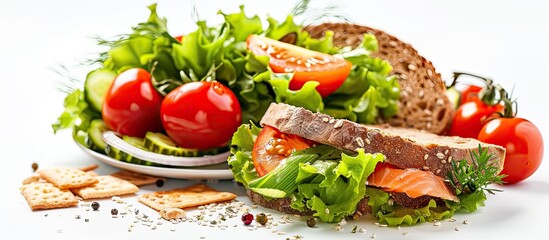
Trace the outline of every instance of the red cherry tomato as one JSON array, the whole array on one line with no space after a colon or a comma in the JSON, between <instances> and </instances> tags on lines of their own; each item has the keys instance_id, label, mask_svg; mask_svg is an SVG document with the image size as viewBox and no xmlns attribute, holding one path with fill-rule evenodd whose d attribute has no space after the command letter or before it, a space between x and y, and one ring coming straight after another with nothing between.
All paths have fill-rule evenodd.
<instances>
[{"instance_id":1,"label":"red cherry tomato","mask_svg":"<svg viewBox=\"0 0 549 240\"><path fill-rule=\"evenodd\" d=\"M465 88L465 89L461 91L460 105L462 105L468 102L470 102L479 99L478 95L479 93L482 89L482 87L474 85L470 85Z\"/></svg>"},{"instance_id":2,"label":"red cherry tomato","mask_svg":"<svg viewBox=\"0 0 549 240\"><path fill-rule=\"evenodd\" d=\"M255 141L252 154L252 158L254 162L254 166L259 176L263 176L277 167L282 160L290 155L292 152L308 148L314 143L310 140L304 139L296 135L287 134L279 132L276 128L266 125L262 130Z\"/></svg>"},{"instance_id":3,"label":"red cherry tomato","mask_svg":"<svg viewBox=\"0 0 549 240\"><path fill-rule=\"evenodd\" d=\"M307 81L317 81L320 85L315 89L320 93L322 97L328 96L340 87L351 71L352 64L344 59L337 58L331 55L310 50L293 45L257 35L250 35L247 39L247 47L256 55L265 56L269 56L270 60L269 64L272 70L277 73L287 73L296 72L288 85L291 90L299 90Z\"/></svg>"},{"instance_id":4,"label":"red cherry tomato","mask_svg":"<svg viewBox=\"0 0 549 240\"><path fill-rule=\"evenodd\" d=\"M501 173L507 175L503 180L506 184L511 184L519 182L531 176L538 168L543 158L544 145L540 131L534 124L527 120L522 118L497 118L484 125L478 136L478 140L488 143L499 145L506 148L504 167Z\"/></svg>"},{"instance_id":5,"label":"red cherry tomato","mask_svg":"<svg viewBox=\"0 0 549 240\"><path fill-rule=\"evenodd\" d=\"M500 104L489 106L478 99L462 104L464 105L459 106L454 114L452 125L447 135L464 137L471 138L477 138L484 124L483 123L487 117L496 112L502 112L504 107L504 106Z\"/></svg>"},{"instance_id":6,"label":"red cherry tomato","mask_svg":"<svg viewBox=\"0 0 549 240\"><path fill-rule=\"evenodd\" d=\"M102 117L106 125L111 129L123 135L138 137L144 137L147 131L153 131L158 132L163 130L160 118L160 108L163 98L155 89L151 83L151 76L148 71L138 68L132 68L121 73L116 77L106 95L102 110Z\"/></svg>"},{"instance_id":7,"label":"red cherry tomato","mask_svg":"<svg viewBox=\"0 0 549 240\"><path fill-rule=\"evenodd\" d=\"M207 149L209 148L225 146L241 123L242 114L240 105L234 93L228 88L222 84L214 81L208 82L193 82L182 85L167 94L162 104L160 112L162 123L169 137L173 139L179 146L187 148Z\"/></svg>"}]
</instances>

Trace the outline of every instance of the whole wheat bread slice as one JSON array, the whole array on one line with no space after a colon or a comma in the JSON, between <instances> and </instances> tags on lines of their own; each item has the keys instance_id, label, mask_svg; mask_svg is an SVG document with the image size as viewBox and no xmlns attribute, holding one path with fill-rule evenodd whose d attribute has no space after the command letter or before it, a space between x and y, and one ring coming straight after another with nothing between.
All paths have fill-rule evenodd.
<instances>
[{"instance_id":1,"label":"whole wheat bread slice","mask_svg":"<svg viewBox=\"0 0 549 240\"><path fill-rule=\"evenodd\" d=\"M307 109L286 104L272 103L261 120L261 125L268 125L276 128L282 132L297 135L316 142L333 146L348 151L354 151L358 148L362 148L371 153L383 153L386 157L386 162L400 168L416 168L430 171L445 178L451 169L450 162L465 159L470 163L474 162L470 153L478 150L479 145L493 155L491 161L502 171L506 148L481 142L476 139L437 135L426 131L410 128L387 127L362 125L348 120L334 118L326 114L312 112Z\"/></svg>"},{"instance_id":2,"label":"whole wheat bread slice","mask_svg":"<svg viewBox=\"0 0 549 240\"><path fill-rule=\"evenodd\" d=\"M319 25L309 26L304 29L314 37L319 38L323 36L325 32L329 30L334 32L334 44L338 46L352 46L356 47L361 42L364 33L371 33L377 37L379 44L379 51L372 53L372 55L389 61L393 67L392 73L396 75L401 88L399 104L399 111L392 119L381 120L393 126L408 127L425 130L433 133L440 134L449 128L452 120L454 110L452 105L445 93L446 87L439 73L437 73L432 63L423 57L410 45L383 31L368 27L354 24L342 23L325 23Z\"/></svg>"}]
</instances>

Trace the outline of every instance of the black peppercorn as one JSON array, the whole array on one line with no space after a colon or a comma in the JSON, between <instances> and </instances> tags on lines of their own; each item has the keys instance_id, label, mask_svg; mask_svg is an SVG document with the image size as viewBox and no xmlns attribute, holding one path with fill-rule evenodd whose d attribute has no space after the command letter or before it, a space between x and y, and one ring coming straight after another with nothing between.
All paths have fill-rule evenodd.
<instances>
[{"instance_id":1,"label":"black peppercorn","mask_svg":"<svg viewBox=\"0 0 549 240\"><path fill-rule=\"evenodd\" d=\"M163 179L159 179L155 182L157 187L162 187L164 184L164 180Z\"/></svg>"},{"instance_id":2,"label":"black peppercorn","mask_svg":"<svg viewBox=\"0 0 549 240\"><path fill-rule=\"evenodd\" d=\"M99 209L100 205L98 202L93 202L91 205L92 209L95 211Z\"/></svg>"},{"instance_id":3,"label":"black peppercorn","mask_svg":"<svg viewBox=\"0 0 549 240\"><path fill-rule=\"evenodd\" d=\"M117 215L118 214L118 210L116 208L112 208L114 209L111 209L111 214L113 215Z\"/></svg>"},{"instance_id":4,"label":"black peppercorn","mask_svg":"<svg viewBox=\"0 0 549 240\"><path fill-rule=\"evenodd\" d=\"M316 221L314 217L309 217L311 218L308 218L306 222L308 227L313 228L311 227L315 227L316 223Z\"/></svg>"}]
</instances>

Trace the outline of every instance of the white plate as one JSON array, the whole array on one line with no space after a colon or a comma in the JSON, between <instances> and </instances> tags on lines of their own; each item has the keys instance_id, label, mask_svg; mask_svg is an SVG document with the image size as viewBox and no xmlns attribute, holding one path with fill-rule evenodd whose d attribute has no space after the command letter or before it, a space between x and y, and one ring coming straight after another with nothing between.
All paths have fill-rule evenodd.
<instances>
[{"instance_id":1,"label":"white plate","mask_svg":"<svg viewBox=\"0 0 549 240\"><path fill-rule=\"evenodd\" d=\"M144 174L170 178L187 179L232 179L233 177L232 172L228 169L228 165L224 163L213 165L189 168L173 168L139 165L125 162L114 159L106 155L95 152L77 143L78 146L85 152L97 160L119 168Z\"/></svg>"}]
</instances>

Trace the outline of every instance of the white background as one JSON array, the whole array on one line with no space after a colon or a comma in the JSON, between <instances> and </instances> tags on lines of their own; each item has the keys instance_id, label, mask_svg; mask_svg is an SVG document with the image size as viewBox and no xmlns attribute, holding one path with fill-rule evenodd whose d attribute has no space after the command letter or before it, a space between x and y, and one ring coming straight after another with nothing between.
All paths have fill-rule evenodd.
<instances>
[{"instance_id":1,"label":"white background","mask_svg":"<svg viewBox=\"0 0 549 240\"><path fill-rule=\"evenodd\" d=\"M89 69L78 65L85 59L95 57L97 52L105 50L96 46L93 36L109 37L130 32L132 26L147 19L149 12L146 7L155 1L109 1L105 0L85 1L12 1L0 0L0 136L3 140L0 144L0 179L3 184L0 196L0 215L4 220L0 230L3 235L27 238L40 236L47 239L80 239L173 238L192 239L251 238L284 239L298 234L310 239L341 237L366 239L376 232L376 239L441 239L488 238L492 239L545 238L549 213L549 163L547 158L533 176L520 184L502 187L504 192L490 197L485 207L475 214L457 215L458 222L435 227L430 224L400 230L375 227L370 219L351 223L341 233L331 229L331 225L322 225L318 228L308 229L303 222L283 228L287 235L276 235L265 229L250 232L241 226L225 232L212 228L181 224L174 226L175 232L170 231L171 225L152 231L127 233L128 221L113 221L107 213L113 203L109 200L102 201L102 211L90 217L91 221L87 223L73 219L76 214L88 214L81 208L32 212L19 192L20 181L31 173L31 162L37 162L41 167L56 166L82 166L97 162L86 155L75 145L67 131L54 135L51 126L62 111L63 94L55 89L68 78L55 73L63 64L69 70L64 73L82 80ZM545 150L549 141L548 105L549 69L549 3L545 1L476 1L472 0L452 1L423 0L419 1L339 1L340 10L357 23L382 29L413 45L421 54L432 62L446 80L451 76L452 71L465 71L490 77L508 89L514 88L514 95L519 101L519 116L528 119L538 126L545 138ZM174 36L194 30L191 12L194 3L201 19L213 22L221 21L217 11L234 12L244 3L248 14L257 14L263 18L267 14L282 20L296 1L258 1L198 0L196 1L158 1L158 15L167 17L169 30ZM241 190L229 181L211 185L238 193L240 200L247 201ZM349 234L352 224L367 228L367 234ZM189 185L188 181L172 180L165 188ZM98 172L106 174L117 170L102 163ZM469 225L460 224L465 219L471 221ZM127 198L129 202L136 202L135 198ZM145 211L151 211L143 206L138 206Z\"/></svg>"}]
</instances>

